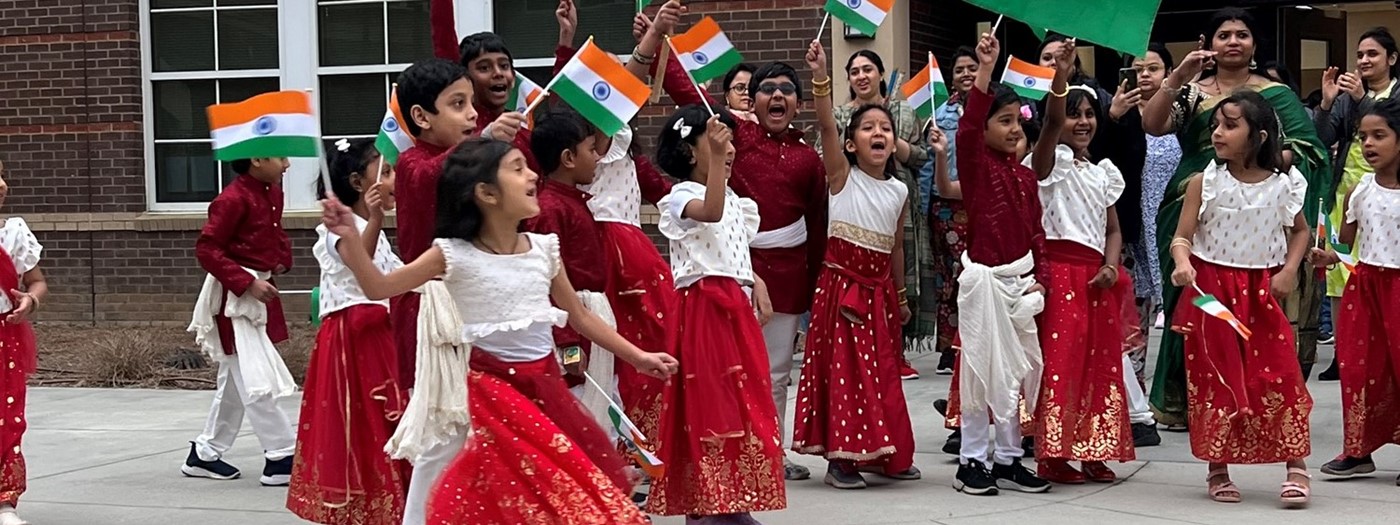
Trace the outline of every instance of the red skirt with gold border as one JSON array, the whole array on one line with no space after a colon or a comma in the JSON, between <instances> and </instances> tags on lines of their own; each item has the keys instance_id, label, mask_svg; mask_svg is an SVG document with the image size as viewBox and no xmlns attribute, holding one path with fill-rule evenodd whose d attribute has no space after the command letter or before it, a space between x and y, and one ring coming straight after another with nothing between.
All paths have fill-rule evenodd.
<instances>
[{"instance_id":1,"label":"red skirt with gold border","mask_svg":"<svg viewBox=\"0 0 1400 525\"><path fill-rule=\"evenodd\" d=\"M1360 264L1348 280L1342 297L1337 329L1336 351L1339 364L1344 414L1344 453L1355 458L1368 455L1386 444L1400 444L1400 324L1390 317L1400 310L1400 270Z\"/></svg>"}]
</instances>

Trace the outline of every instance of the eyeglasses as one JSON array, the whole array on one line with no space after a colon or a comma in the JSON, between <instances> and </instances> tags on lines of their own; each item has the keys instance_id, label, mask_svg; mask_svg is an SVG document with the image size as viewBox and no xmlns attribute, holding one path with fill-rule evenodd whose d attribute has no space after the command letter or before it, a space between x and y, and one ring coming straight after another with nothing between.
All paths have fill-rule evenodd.
<instances>
[{"instance_id":1,"label":"eyeglasses","mask_svg":"<svg viewBox=\"0 0 1400 525\"><path fill-rule=\"evenodd\" d=\"M797 86L790 82L783 82L781 83L775 83L761 84L759 87L759 92L766 95L772 95L780 90L783 95L792 95L796 93Z\"/></svg>"},{"instance_id":2,"label":"eyeglasses","mask_svg":"<svg viewBox=\"0 0 1400 525\"><path fill-rule=\"evenodd\" d=\"M747 84L739 83L733 85L729 87L729 91L738 94L743 94L749 92L749 87Z\"/></svg>"}]
</instances>

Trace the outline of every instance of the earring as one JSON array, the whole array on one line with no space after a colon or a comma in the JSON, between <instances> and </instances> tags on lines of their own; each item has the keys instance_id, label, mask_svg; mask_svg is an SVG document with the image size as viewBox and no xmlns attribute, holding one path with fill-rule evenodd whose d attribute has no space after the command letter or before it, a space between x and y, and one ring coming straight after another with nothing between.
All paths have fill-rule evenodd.
<instances>
[{"instance_id":1,"label":"earring","mask_svg":"<svg viewBox=\"0 0 1400 525\"><path fill-rule=\"evenodd\" d=\"M1259 68L1258 67L1257 63L1254 58L1251 58L1251 60L1249 66L1251 70Z\"/></svg>"}]
</instances>

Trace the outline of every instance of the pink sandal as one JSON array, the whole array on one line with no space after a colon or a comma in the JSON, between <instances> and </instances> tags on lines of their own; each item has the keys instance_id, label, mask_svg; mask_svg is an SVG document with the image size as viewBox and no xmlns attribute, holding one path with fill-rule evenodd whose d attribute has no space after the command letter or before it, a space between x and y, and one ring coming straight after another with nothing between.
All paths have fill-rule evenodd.
<instances>
[{"instance_id":1,"label":"pink sandal","mask_svg":"<svg viewBox=\"0 0 1400 525\"><path fill-rule=\"evenodd\" d=\"M1310 502L1310 482L1308 485L1290 480L1286 480L1282 484L1280 496L1281 501L1288 506L1295 508L1305 506ZM1299 468L1287 468L1288 475L1297 475L1311 480L1311 477L1307 470Z\"/></svg>"},{"instance_id":2,"label":"pink sandal","mask_svg":"<svg viewBox=\"0 0 1400 525\"><path fill-rule=\"evenodd\" d=\"M1207 477L1208 489L1209 497L1214 501L1224 503L1238 503L1242 501L1242 494L1236 485L1229 478L1229 474L1227 469L1218 469L1210 471ZM1211 484L1211 481L1218 478L1224 478L1224 482L1217 484Z\"/></svg>"}]
</instances>

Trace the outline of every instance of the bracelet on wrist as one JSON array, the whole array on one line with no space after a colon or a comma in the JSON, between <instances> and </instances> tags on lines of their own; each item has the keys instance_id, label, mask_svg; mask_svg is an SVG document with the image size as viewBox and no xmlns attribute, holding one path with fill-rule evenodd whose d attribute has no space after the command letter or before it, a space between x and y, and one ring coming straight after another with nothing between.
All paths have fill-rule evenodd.
<instances>
[{"instance_id":1,"label":"bracelet on wrist","mask_svg":"<svg viewBox=\"0 0 1400 525\"><path fill-rule=\"evenodd\" d=\"M640 46L635 46L632 54L632 58L642 65L650 65L654 63L657 58L655 54L650 55L646 55L641 52Z\"/></svg>"}]
</instances>

